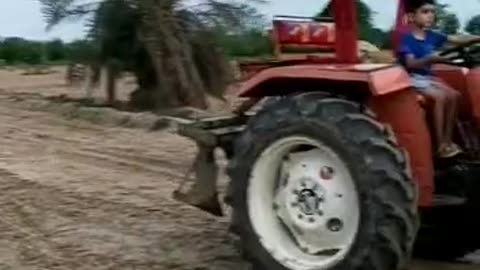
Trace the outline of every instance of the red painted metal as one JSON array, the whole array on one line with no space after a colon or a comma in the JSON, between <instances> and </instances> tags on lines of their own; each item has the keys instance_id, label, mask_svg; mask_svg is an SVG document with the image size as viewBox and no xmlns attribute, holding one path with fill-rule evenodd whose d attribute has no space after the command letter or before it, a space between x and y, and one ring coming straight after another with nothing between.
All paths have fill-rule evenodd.
<instances>
[{"instance_id":1,"label":"red painted metal","mask_svg":"<svg viewBox=\"0 0 480 270\"><path fill-rule=\"evenodd\" d=\"M298 23L282 20L274 23L274 44L278 44L278 50L282 45L291 44L304 46L309 45L323 45L334 44L335 52L335 58L321 58L303 55L294 59L277 59L277 61L266 63L251 63L247 64L251 71L256 74L243 82L237 94L238 96L256 98L268 95L279 95L285 82L321 82L334 87L348 85L344 89L355 91L370 91L369 104L379 117L382 122L392 127L402 147L407 150L414 178L420 189L419 205L425 207L431 206L434 188L434 173L432 143L428 126L425 120L425 111L418 102L419 97L411 88L411 82L409 76L402 67L391 65L379 65L359 64L358 53L358 40L356 8L356 0L332 0L332 5L335 22L335 36L328 31L320 30L321 35L316 36L312 34L326 25L321 22ZM473 91L480 87L480 70L473 70L464 74L461 69L444 68L436 69L449 84L456 87L471 99L471 104L480 104L480 91ZM405 10L405 0L398 0L398 10L395 30L392 37L395 50L397 50L401 37L408 29L409 25ZM472 106L473 115L480 127L480 106ZM300 91L303 89L295 89L287 91ZM408 115L408 121L404 120Z\"/></svg>"},{"instance_id":2,"label":"red painted metal","mask_svg":"<svg viewBox=\"0 0 480 270\"><path fill-rule=\"evenodd\" d=\"M469 98L471 105L473 117L477 127L480 128L480 105L479 107L480 101L480 67L470 70L466 76L466 80Z\"/></svg>"},{"instance_id":3,"label":"red painted metal","mask_svg":"<svg viewBox=\"0 0 480 270\"><path fill-rule=\"evenodd\" d=\"M277 36L278 42L283 45L315 45L329 48L334 46L335 42L335 24L332 22L322 22L303 20L305 21L299 21L288 19L276 19L273 23L274 30Z\"/></svg>"},{"instance_id":4,"label":"red painted metal","mask_svg":"<svg viewBox=\"0 0 480 270\"><path fill-rule=\"evenodd\" d=\"M406 3L405 5L406 0L398 0L398 6L396 22L395 29L392 37L392 41L394 52L398 51L401 38L408 30L409 28L409 23L408 18L406 12Z\"/></svg>"},{"instance_id":5,"label":"red painted metal","mask_svg":"<svg viewBox=\"0 0 480 270\"><path fill-rule=\"evenodd\" d=\"M406 149L408 153L413 177L419 188L419 206L428 207L432 205L433 194L434 190L434 169L432 151L432 144L430 134L425 117L425 112L418 103L416 95L412 89L408 89L393 93L389 95L381 96L372 96L370 100L370 106L382 122L392 127L395 134L400 145Z\"/></svg>"},{"instance_id":6,"label":"red painted metal","mask_svg":"<svg viewBox=\"0 0 480 270\"><path fill-rule=\"evenodd\" d=\"M358 50L358 41L356 1L350 0L332 0L332 5L336 27L336 46L335 44L337 63L359 63Z\"/></svg>"},{"instance_id":7,"label":"red painted metal","mask_svg":"<svg viewBox=\"0 0 480 270\"><path fill-rule=\"evenodd\" d=\"M409 77L402 67L386 64L305 64L303 65L298 65L269 68L263 70L243 83L238 92L238 96L243 97L259 97L264 95L266 90L270 90L267 85L280 80L295 79L346 82L361 82L365 84L367 89L374 95L384 95L409 88L411 87L411 82ZM352 89L352 91L358 91L358 89Z\"/></svg>"}]
</instances>

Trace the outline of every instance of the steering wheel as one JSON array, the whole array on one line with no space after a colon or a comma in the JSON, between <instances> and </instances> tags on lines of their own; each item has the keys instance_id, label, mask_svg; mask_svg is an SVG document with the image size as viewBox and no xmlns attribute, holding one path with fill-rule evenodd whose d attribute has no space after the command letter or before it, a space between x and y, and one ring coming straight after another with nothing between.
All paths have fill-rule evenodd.
<instances>
[{"instance_id":1,"label":"steering wheel","mask_svg":"<svg viewBox=\"0 0 480 270\"><path fill-rule=\"evenodd\" d=\"M471 68L480 65L480 41L471 42L466 44L457 46L444 50L439 53L440 56L445 56L447 59L446 64L450 64L464 67Z\"/></svg>"}]
</instances>

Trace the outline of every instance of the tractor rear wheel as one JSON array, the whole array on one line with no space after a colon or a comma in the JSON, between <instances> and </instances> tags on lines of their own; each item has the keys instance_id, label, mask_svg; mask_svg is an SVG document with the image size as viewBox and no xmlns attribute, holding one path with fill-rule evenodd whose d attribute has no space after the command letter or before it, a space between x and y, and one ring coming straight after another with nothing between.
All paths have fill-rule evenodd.
<instances>
[{"instance_id":1,"label":"tractor rear wheel","mask_svg":"<svg viewBox=\"0 0 480 270\"><path fill-rule=\"evenodd\" d=\"M349 269L395 270L405 268L409 261L418 225L416 201L416 193L405 157L399 149L391 132L375 120L372 115L364 112L359 104L341 99L323 98L316 94L304 94L285 98L266 106L250 120L245 131L237 141L234 156L230 163L228 172L232 180L233 229L240 237L243 254L253 265L253 269L284 270L326 270Z\"/></svg>"}]
</instances>

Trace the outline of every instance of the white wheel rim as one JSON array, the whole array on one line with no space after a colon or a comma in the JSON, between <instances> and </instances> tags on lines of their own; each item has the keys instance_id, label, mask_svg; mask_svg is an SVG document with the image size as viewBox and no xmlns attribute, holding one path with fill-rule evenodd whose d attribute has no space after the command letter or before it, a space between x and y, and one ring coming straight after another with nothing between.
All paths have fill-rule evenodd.
<instances>
[{"instance_id":1,"label":"white wheel rim","mask_svg":"<svg viewBox=\"0 0 480 270\"><path fill-rule=\"evenodd\" d=\"M329 269L341 262L351 250L357 234L360 222L360 210L358 193L355 184L347 167L337 154L329 147L313 139L300 136L293 136L281 139L272 144L260 155L253 168L247 191L247 199L249 218L260 242L275 260L287 268L294 270L322 270ZM316 147L307 151L292 153L295 148L303 145Z\"/></svg>"}]
</instances>

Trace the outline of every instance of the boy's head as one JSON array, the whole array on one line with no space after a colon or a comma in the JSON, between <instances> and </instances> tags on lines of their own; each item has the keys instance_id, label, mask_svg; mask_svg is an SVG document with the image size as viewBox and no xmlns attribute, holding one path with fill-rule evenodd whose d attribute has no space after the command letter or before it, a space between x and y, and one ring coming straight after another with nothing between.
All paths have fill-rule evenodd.
<instances>
[{"instance_id":1,"label":"boy's head","mask_svg":"<svg viewBox=\"0 0 480 270\"><path fill-rule=\"evenodd\" d=\"M433 26L435 22L436 8L434 0L411 0L407 1L407 5L406 9L409 17L410 22L418 27L423 28L429 28Z\"/></svg>"}]
</instances>

